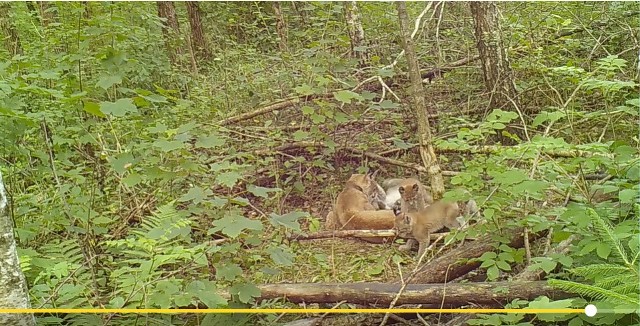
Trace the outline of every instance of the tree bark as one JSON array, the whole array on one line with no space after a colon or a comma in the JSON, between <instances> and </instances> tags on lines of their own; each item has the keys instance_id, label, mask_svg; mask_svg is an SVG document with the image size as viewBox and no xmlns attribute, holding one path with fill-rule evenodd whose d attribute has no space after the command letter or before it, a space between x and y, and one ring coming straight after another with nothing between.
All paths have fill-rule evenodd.
<instances>
[{"instance_id":1,"label":"tree bark","mask_svg":"<svg viewBox=\"0 0 640 326\"><path fill-rule=\"evenodd\" d=\"M285 52L288 50L287 31L286 23L285 18L282 12L281 3L280 1L273 1L272 5L276 19L276 30L279 37L279 48L281 52Z\"/></svg>"},{"instance_id":2,"label":"tree bark","mask_svg":"<svg viewBox=\"0 0 640 326\"><path fill-rule=\"evenodd\" d=\"M203 59L207 59L210 55L206 40L202 28L202 24L200 15L200 11L198 2L188 1L186 4L191 30L191 42L194 52L198 58Z\"/></svg>"},{"instance_id":3,"label":"tree bark","mask_svg":"<svg viewBox=\"0 0 640 326\"><path fill-rule=\"evenodd\" d=\"M488 2L472 1L470 5L473 18L478 51L482 62L483 75L486 89L492 94L490 106L495 107L507 106L512 107L517 104L517 93L513 75L507 55L506 49L503 44L500 27L499 14L496 4L493 2Z\"/></svg>"},{"instance_id":4,"label":"tree bark","mask_svg":"<svg viewBox=\"0 0 640 326\"><path fill-rule=\"evenodd\" d=\"M7 213L7 195L5 190L1 172L0 173L0 308L19 308L24 309L31 308L26 281L24 276L21 270L17 253L12 220ZM0 325L12 325L27 326L36 325L33 314L0 314Z\"/></svg>"},{"instance_id":5,"label":"tree bark","mask_svg":"<svg viewBox=\"0 0 640 326\"><path fill-rule=\"evenodd\" d=\"M8 52L13 56L17 55L22 53L22 49L19 36L17 31L13 23L9 14L10 10L10 3L6 2L0 2L0 28L2 32L3 37L5 41L5 46Z\"/></svg>"},{"instance_id":6,"label":"tree bark","mask_svg":"<svg viewBox=\"0 0 640 326\"><path fill-rule=\"evenodd\" d=\"M177 64L177 58L181 53L181 48L179 40L180 31L179 28L179 22L176 13L174 3L171 1L157 1L158 12L158 16L166 20L163 24L162 31L165 45L170 60L173 66Z\"/></svg>"},{"instance_id":7,"label":"tree bark","mask_svg":"<svg viewBox=\"0 0 640 326\"><path fill-rule=\"evenodd\" d=\"M418 122L419 152L430 179L430 184L432 188L434 201L442 198L444 191L444 183L437 157L433 146L431 130L427 116L427 108L421 76L413 41L410 36L409 23L405 2L401 1L396 3L400 25L400 30L402 37L402 41L405 52L405 56L407 60L411 85L411 102L417 118Z\"/></svg>"},{"instance_id":8,"label":"tree bark","mask_svg":"<svg viewBox=\"0 0 640 326\"><path fill-rule=\"evenodd\" d=\"M346 3L345 12L351 46L351 53L352 57L357 58L361 66L365 66L368 59L368 51L362 47L366 46L365 34L360 17L358 6L356 1L350 1Z\"/></svg>"},{"instance_id":9,"label":"tree bark","mask_svg":"<svg viewBox=\"0 0 640 326\"><path fill-rule=\"evenodd\" d=\"M452 308L473 304L488 307L501 307L514 299L532 300L543 295L555 299L566 298L572 295L553 288L544 281L530 281L528 282L492 282L444 284L416 284L408 285L398 299L397 304L421 304L447 307ZM271 284L257 285L261 292L261 299L273 299L285 297L288 301L296 303L334 303L344 301L357 304L375 305L388 305L396 296L402 286L398 284L378 283L331 284L319 283L299 283L297 284Z\"/></svg>"},{"instance_id":10,"label":"tree bark","mask_svg":"<svg viewBox=\"0 0 640 326\"><path fill-rule=\"evenodd\" d=\"M52 4L48 1L38 1L36 2L39 15L41 19L42 26L46 27L51 23L56 21L57 19L56 11L50 10Z\"/></svg>"},{"instance_id":11,"label":"tree bark","mask_svg":"<svg viewBox=\"0 0 640 326\"><path fill-rule=\"evenodd\" d=\"M481 262L468 260L477 258L486 252L490 252L495 250L493 238L495 234L489 234L474 241L465 243L461 246L446 253L438 257L422 267L409 283L444 283L449 282L479 267ZM523 229L519 228L503 235L506 237L511 237L512 239L508 246L516 249L523 247L524 243ZM529 234L529 241L532 242L545 234L541 232L537 234Z\"/></svg>"}]
</instances>

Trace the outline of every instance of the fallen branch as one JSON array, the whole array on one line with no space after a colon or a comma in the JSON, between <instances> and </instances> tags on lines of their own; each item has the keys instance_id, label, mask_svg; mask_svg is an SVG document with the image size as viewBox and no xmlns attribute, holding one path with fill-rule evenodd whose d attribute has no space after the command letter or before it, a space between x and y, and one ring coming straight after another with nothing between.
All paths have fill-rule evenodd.
<instances>
[{"instance_id":1,"label":"fallen branch","mask_svg":"<svg viewBox=\"0 0 640 326\"><path fill-rule=\"evenodd\" d=\"M296 240L300 241L305 240L324 239L329 238L349 238L372 237L400 237L395 230L391 229L392 230L347 230L325 231L317 232L309 234L301 234L288 236L290 240ZM440 236L445 235L445 236L449 233L435 233L430 235L430 240L436 240Z\"/></svg>"},{"instance_id":2,"label":"fallen branch","mask_svg":"<svg viewBox=\"0 0 640 326\"><path fill-rule=\"evenodd\" d=\"M490 234L479 238L475 241L466 243L436 258L427 264L426 263L409 283L446 283L464 275L480 266L481 262L471 260L479 257L486 252L495 251L494 242L495 234ZM512 238L509 246L515 249L523 247L524 243L523 229L520 228L503 235L503 236ZM544 235L544 232L529 235L530 240L533 241Z\"/></svg>"},{"instance_id":3,"label":"fallen branch","mask_svg":"<svg viewBox=\"0 0 640 326\"><path fill-rule=\"evenodd\" d=\"M225 119L219 122L220 125L227 125L250 119L256 116L268 113L277 110L279 110L291 107L297 104L302 100L308 101L313 99L320 98L332 97L334 95L332 94L328 94L301 96L297 96L278 101L256 110Z\"/></svg>"},{"instance_id":4,"label":"fallen branch","mask_svg":"<svg viewBox=\"0 0 640 326\"><path fill-rule=\"evenodd\" d=\"M545 281L517 282L496 282L441 284L412 284L407 286L402 294L398 299L397 304L421 304L451 307L459 307L474 304L486 306L497 306L501 307L514 299L532 300L542 295L557 299L566 298L572 295L551 287ZM283 298L295 303L333 303L341 301L358 304L377 305L388 305L396 296L400 288L400 284L373 283L331 284L321 283L300 283L296 284L271 284L257 285L261 292L260 300Z\"/></svg>"},{"instance_id":5,"label":"fallen branch","mask_svg":"<svg viewBox=\"0 0 640 326\"><path fill-rule=\"evenodd\" d=\"M475 146L463 149L453 148L436 148L437 153L441 153L456 152L460 153L483 154L494 154L502 151L513 150L537 150L546 155L553 157L571 158L582 157L591 157L598 156L610 158L613 158L613 155L608 153L600 153L577 150L562 150L552 149L548 150L527 144L521 144L523 145L511 146L499 146L495 145Z\"/></svg>"},{"instance_id":6,"label":"fallen branch","mask_svg":"<svg viewBox=\"0 0 640 326\"><path fill-rule=\"evenodd\" d=\"M520 273L513 278L514 281L537 281L542 279L546 274L543 269L535 270L526 269ZM555 247L549 251L546 256L554 254L560 254L564 255L568 254L572 243L577 237L576 235L572 235L566 239L561 242ZM468 321L475 318L478 318L478 316L474 314L469 314L467 315L461 316L454 319L447 323L446 325L468 325Z\"/></svg>"},{"instance_id":7,"label":"fallen branch","mask_svg":"<svg viewBox=\"0 0 640 326\"><path fill-rule=\"evenodd\" d=\"M412 169L419 172L427 172L426 168L418 164L414 163L406 162L389 158L373 153L360 150L355 148L346 147L342 147L337 149L340 150L347 151L359 156L365 156L380 162ZM284 152L297 149L306 148L323 148L327 146L323 143L307 142L301 142L289 143L270 149L264 149L253 151L257 155L268 155L279 152ZM456 171L441 171L442 175L447 176L454 176L460 173Z\"/></svg>"}]
</instances>

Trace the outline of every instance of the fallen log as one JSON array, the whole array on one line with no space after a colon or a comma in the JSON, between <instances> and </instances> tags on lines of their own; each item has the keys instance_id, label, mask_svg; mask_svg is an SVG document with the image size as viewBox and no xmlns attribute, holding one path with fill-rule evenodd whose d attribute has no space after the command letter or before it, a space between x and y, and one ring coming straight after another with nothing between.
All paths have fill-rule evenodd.
<instances>
[{"instance_id":1,"label":"fallen log","mask_svg":"<svg viewBox=\"0 0 640 326\"><path fill-rule=\"evenodd\" d=\"M307 234L297 234L289 236L289 240L310 240L332 238L350 238L373 237L399 237L396 230L391 229L389 230L343 230L327 231L323 231ZM433 241L444 235L446 236L449 233L445 232L446 233L438 233L430 234L430 239Z\"/></svg>"},{"instance_id":2,"label":"fallen log","mask_svg":"<svg viewBox=\"0 0 640 326\"><path fill-rule=\"evenodd\" d=\"M451 308L464 306L472 304L486 306L501 307L505 304L515 299L532 300L540 296L545 296L555 299L566 298L573 295L553 288L543 281L515 282L504 282L461 283L449 284L412 284L407 286L398 300L396 304L415 304L434 305ZM264 300L282 298L294 303L333 303L343 301L356 304L371 305L388 305L396 296L401 286L400 284L376 283L331 284L321 283L299 283L297 284L271 284L257 285L261 292L260 299Z\"/></svg>"},{"instance_id":3,"label":"fallen log","mask_svg":"<svg viewBox=\"0 0 640 326\"><path fill-rule=\"evenodd\" d=\"M516 275L512 280L519 281L535 281L540 280L547 274L542 270L535 270L525 269L524 271ZM549 256L555 254L561 254L565 255L569 253L570 248L573 241L578 238L576 235L571 235L569 238L564 240L548 252L546 256ZM468 321L479 317L475 314L467 314L455 318L448 322L445 326L464 325L469 325Z\"/></svg>"},{"instance_id":4,"label":"fallen log","mask_svg":"<svg viewBox=\"0 0 640 326\"><path fill-rule=\"evenodd\" d=\"M486 252L494 251L495 234L490 234L479 238L475 241L466 243L438 257L424 265L410 281L409 283L415 284L420 283L445 283L455 279L464 275L480 266L481 262L471 260L479 257ZM518 249L524 246L524 237L522 227L504 234L503 236L512 238L508 246ZM529 234L529 240L533 241L545 235L546 231L535 234ZM398 284L402 280L397 280Z\"/></svg>"}]
</instances>

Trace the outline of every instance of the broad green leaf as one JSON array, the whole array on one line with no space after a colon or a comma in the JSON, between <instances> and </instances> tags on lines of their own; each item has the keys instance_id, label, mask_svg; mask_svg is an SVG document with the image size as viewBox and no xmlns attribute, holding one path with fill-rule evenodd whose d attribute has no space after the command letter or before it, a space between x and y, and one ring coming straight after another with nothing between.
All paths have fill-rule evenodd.
<instances>
[{"instance_id":1,"label":"broad green leaf","mask_svg":"<svg viewBox=\"0 0 640 326\"><path fill-rule=\"evenodd\" d=\"M122 153L115 156L117 157L110 159L110 163L114 171L119 174L122 174L128 170L133 164L135 160L132 154L128 152L124 153Z\"/></svg>"},{"instance_id":2,"label":"broad green leaf","mask_svg":"<svg viewBox=\"0 0 640 326\"><path fill-rule=\"evenodd\" d=\"M333 94L336 100L346 104L350 104L352 99L361 99L360 95L354 92L347 90L340 90L342 91L334 92Z\"/></svg>"},{"instance_id":3,"label":"broad green leaf","mask_svg":"<svg viewBox=\"0 0 640 326\"><path fill-rule=\"evenodd\" d=\"M197 127L199 127L201 126L197 123L193 121L186 123L179 126L176 131L176 134L180 134L185 133L192 130Z\"/></svg>"},{"instance_id":4,"label":"broad green leaf","mask_svg":"<svg viewBox=\"0 0 640 326\"><path fill-rule=\"evenodd\" d=\"M108 114L112 115L116 117L124 117L128 113L138 113L137 107L133 103L133 99L129 98L118 99L116 102L100 102L100 109L104 114Z\"/></svg>"},{"instance_id":5,"label":"broad green leaf","mask_svg":"<svg viewBox=\"0 0 640 326\"><path fill-rule=\"evenodd\" d=\"M490 280L494 280L498 278L499 274L499 269L494 265L487 269L487 278Z\"/></svg>"},{"instance_id":6,"label":"broad green leaf","mask_svg":"<svg viewBox=\"0 0 640 326\"><path fill-rule=\"evenodd\" d=\"M278 192L282 190L279 188L267 188L258 186L250 185L247 188L248 191L254 195L260 197L264 198L268 198L270 192Z\"/></svg>"},{"instance_id":7,"label":"broad green leaf","mask_svg":"<svg viewBox=\"0 0 640 326\"><path fill-rule=\"evenodd\" d=\"M224 172L217 175L215 181L217 184L231 188L232 187L233 187L242 176L240 173L233 171L227 171L229 172Z\"/></svg>"},{"instance_id":8,"label":"broad green leaf","mask_svg":"<svg viewBox=\"0 0 640 326\"><path fill-rule=\"evenodd\" d=\"M382 273L384 270L384 266L380 265L381 264L377 264L375 265L370 267L366 269L366 271L367 275L372 276L376 276L382 274Z\"/></svg>"},{"instance_id":9,"label":"broad green leaf","mask_svg":"<svg viewBox=\"0 0 640 326\"><path fill-rule=\"evenodd\" d=\"M198 186L193 186L195 187L190 188L188 192L178 199L179 203L180 202L192 201L194 204L198 204L206 199L214 193L211 189L206 189L206 190Z\"/></svg>"},{"instance_id":10,"label":"broad green leaf","mask_svg":"<svg viewBox=\"0 0 640 326\"><path fill-rule=\"evenodd\" d=\"M624 189L619 192L619 199L621 203L632 203L637 200L638 194L638 190L636 189Z\"/></svg>"},{"instance_id":11,"label":"broad green leaf","mask_svg":"<svg viewBox=\"0 0 640 326\"><path fill-rule=\"evenodd\" d=\"M240 302L245 303L250 303L253 297L258 297L261 295L261 291L253 284L238 284L233 286L230 290L231 294L237 294Z\"/></svg>"},{"instance_id":12,"label":"broad green leaf","mask_svg":"<svg viewBox=\"0 0 640 326\"><path fill-rule=\"evenodd\" d=\"M242 231L246 229L255 230L259 231L263 229L263 226L261 222L257 220L252 220L238 214L234 212L227 212L223 218L213 221L214 228L209 231L209 233L213 233L219 231L232 238L236 238Z\"/></svg>"},{"instance_id":13,"label":"broad green leaf","mask_svg":"<svg viewBox=\"0 0 640 326\"><path fill-rule=\"evenodd\" d=\"M100 106L98 103L87 101L85 101L83 107L84 111L93 115L100 117L105 117L106 115L100 110Z\"/></svg>"},{"instance_id":14,"label":"broad green leaf","mask_svg":"<svg viewBox=\"0 0 640 326\"><path fill-rule=\"evenodd\" d=\"M297 92L296 93L306 96L315 94L315 93L314 89L310 86L306 84L303 84L303 85L296 87L293 89Z\"/></svg>"},{"instance_id":15,"label":"broad green leaf","mask_svg":"<svg viewBox=\"0 0 640 326\"><path fill-rule=\"evenodd\" d=\"M304 115L309 115L313 113L314 113L314 108L309 106L306 106L306 105L302 107L301 110Z\"/></svg>"},{"instance_id":16,"label":"broad green leaf","mask_svg":"<svg viewBox=\"0 0 640 326\"><path fill-rule=\"evenodd\" d=\"M312 114L311 117L312 122L315 124L321 124L325 122L326 120L326 116L324 115L316 114Z\"/></svg>"},{"instance_id":17,"label":"broad green leaf","mask_svg":"<svg viewBox=\"0 0 640 326\"><path fill-rule=\"evenodd\" d=\"M306 139L309 135L309 133L305 131L301 130L297 130L297 131L293 133L294 139L296 141L300 141Z\"/></svg>"},{"instance_id":18,"label":"broad green leaf","mask_svg":"<svg viewBox=\"0 0 640 326\"><path fill-rule=\"evenodd\" d=\"M389 100L384 100L378 105L383 109L389 109L398 108L399 106L398 104L393 102Z\"/></svg>"},{"instance_id":19,"label":"broad green leaf","mask_svg":"<svg viewBox=\"0 0 640 326\"><path fill-rule=\"evenodd\" d=\"M218 135L214 134L210 134L212 135L199 137L196 142L195 146L199 148L210 148L219 147L224 145L226 141Z\"/></svg>"},{"instance_id":20,"label":"broad green leaf","mask_svg":"<svg viewBox=\"0 0 640 326\"><path fill-rule=\"evenodd\" d=\"M278 247L270 247L266 249L266 252L270 254L271 259L277 264L283 266L292 266L294 261L294 257L292 253L289 249Z\"/></svg>"},{"instance_id":21,"label":"broad green leaf","mask_svg":"<svg viewBox=\"0 0 640 326\"><path fill-rule=\"evenodd\" d=\"M137 185L143 181L143 179L141 175L137 173L133 172L122 179L123 184L124 184L129 187L133 187Z\"/></svg>"},{"instance_id":22,"label":"broad green leaf","mask_svg":"<svg viewBox=\"0 0 640 326\"><path fill-rule=\"evenodd\" d=\"M284 226L298 232L301 231L300 225L297 220L303 217L308 217L309 215L308 213L300 212L291 212L283 215L279 215L274 213L269 214L270 221L272 225L276 226Z\"/></svg>"},{"instance_id":23,"label":"broad green leaf","mask_svg":"<svg viewBox=\"0 0 640 326\"><path fill-rule=\"evenodd\" d=\"M607 259L607 258L611 252L611 248L607 243L603 242L601 244L600 242L596 248L596 251L597 255L603 259Z\"/></svg>"},{"instance_id":24,"label":"broad green leaf","mask_svg":"<svg viewBox=\"0 0 640 326\"><path fill-rule=\"evenodd\" d=\"M488 172L493 177L493 181L497 183L501 184L505 186L513 185L525 181L523 180L528 180L527 174L523 171L519 169L514 169L503 172L492 172L494 173Z\"/></svg>"},{"instance_id":25,"label":"broad green leaf","mask_svg":"<svg viewBox=\"0 0 640 326\"><path fill-rule=\"evenodd\" d=\"M193 297L191 294L183 293L177 293L173 298L174 301L176 306L180 307L184 307L188 306L192 303Z\"/></svg>"},{"instance_id":26,"label":"broad green leaf","mask_svg":"<svg viewBox=\"0 0 640 326\"><path fill-rule=\"evenodd\" d=\"M416 146L415 144L409 144L400 139L396 138L393 139L394 146L399 148L402 149L408 149L412 148Z\"/></svg>"},{"instance_id":27,"label":"broad green leaf","mask_svg":"<svg viewBox=\"0 0 640 326\"><path fill-rule=\"evenodd\" d=\"M154 142L153 145L158 148L164 152L170 152L178 149L182 149L185 148L185 144L181 141L168 141L164 139L161 139Z\"/></svg>"},{"instance_id":28,"label":"broad green leaf","mask_svg":"<svg viewBox=\"0 0 640 326\"><path fill-rule=\"evenodd\" d=\"M122 76L118 75L109 75L105 76L101 76L97 84L95 86L100 87L106 90L110 88L112 86L116 84L120 84L122 81Z\"/></svg>"},{"instance_id":29,"label":"broad green leaf","mask_svg":"<svg viewBox=\"0 0 640 326\"><path fill-rule=\"evenodd\" d=\"M220 263L215 265L216 271L216 279L223 279L229 281L234 281L238 276L242 275L242 269L237 265L232 263L228 263L224 264Z\"/></svg>"}]
</instances>

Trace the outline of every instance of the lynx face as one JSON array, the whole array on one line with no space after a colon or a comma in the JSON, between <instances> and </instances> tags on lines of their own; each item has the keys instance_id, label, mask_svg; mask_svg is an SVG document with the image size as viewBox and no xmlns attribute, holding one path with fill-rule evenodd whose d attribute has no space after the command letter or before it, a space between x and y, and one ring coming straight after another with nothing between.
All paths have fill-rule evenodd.
<instances>
[{"instance_id":1,"label":"lynx face","mask_svg":"<svg viewBox=\"0 0 640 326\"><path fill-rule=\"evenodd\" d=\"M419 184L417 183L410 183L399 186L398 190L401 196L404 200L408 207L406 208L409 209L416 210L422 208L420 207Z\"/></svg>"},{"instance_id":2,"label":"lynx face","mask_svg":"<svg viewBox=\"0 0 640 326\"><path fill-rule=\"evenodd\" d=\"M400 207L394 206L393 211L396 217L395 220L395 227L398 232L398 234L402 236L406 236L410 235L412 230L410 217L406 213L402 213L399 208Z\"/></svg>"},{"instance_id":3,"label":"lynx face","mask_svg":"<svg viewBox=\"0 0 640 326\"><path fill-rule=\"evenodd\" d=\"M384 201L385 203L386 194L384 190L375 180L376 172L364 174L353 174L348 181L360 188L367 197L369 201L374 207L383 208L385 207Z\"/></svg>"}]
</instances>

